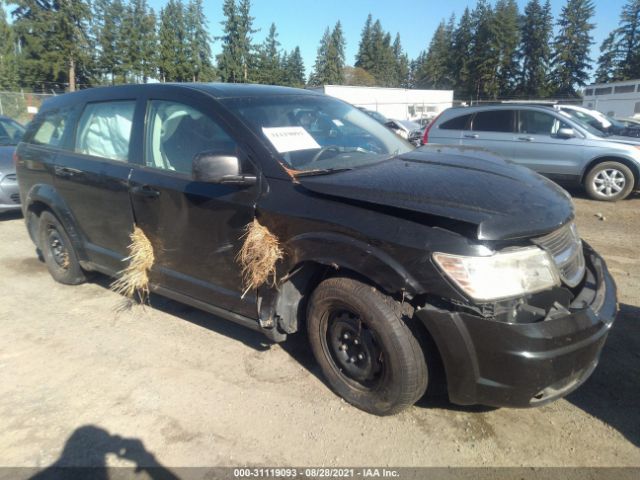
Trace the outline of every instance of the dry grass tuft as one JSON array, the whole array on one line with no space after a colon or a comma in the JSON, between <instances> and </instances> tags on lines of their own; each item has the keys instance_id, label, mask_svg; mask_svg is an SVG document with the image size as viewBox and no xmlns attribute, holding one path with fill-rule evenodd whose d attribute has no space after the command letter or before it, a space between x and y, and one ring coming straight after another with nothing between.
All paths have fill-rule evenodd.
<instances>
[{"instance_id":1,"label":"dry grass tuft","mask_svg":"<svg viewBox=\"0 0 640 480\"><path fill-rule=\"evenodd\" d=\"M242 272L243 282L245 290L243 296L251 289L256 289L265 283L270 281L273 286L276 282L276 262L283 258L283 252L280 247L278 238L265 227L261 225L255 218L252 223L248 224L245 229L244 240L243 244L237 256L237 260L240 264L242 268Z\"/></svg>"},{"instance_id":2,"label":"dry grass tuft","mask_svg":"<svg viewBox=\"0 0 640 480\"><path fill-rule=\"evenodd\" d=\"M148 273L153 265L155 259L152 244L141 229L135 225L133 232L130 236L131 242L128 248L130 254L125 260L129 262L128 266L119 273L119 277L111 284L111 289L117 293L123 295L132 301L135 295L140 303L144 304L148 301L149 293L149 282Z\"/></svg>"}]
</instances>

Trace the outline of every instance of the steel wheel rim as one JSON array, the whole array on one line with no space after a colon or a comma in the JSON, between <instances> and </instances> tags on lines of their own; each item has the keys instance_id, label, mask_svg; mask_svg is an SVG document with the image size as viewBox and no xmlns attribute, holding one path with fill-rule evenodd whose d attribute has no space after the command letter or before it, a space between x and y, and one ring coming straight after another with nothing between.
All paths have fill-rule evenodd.
<instances>
[{"instance_id":1,"label":"steel wheel rim","mask_svg":"<svg viewBox=\"0 0 640 480\"><path fill-rule=\"evenodd\" d=\"M59 267L67 270L69 266L69 253L63 239L58 231L55 227L49 227L47 237L48 246L54 260Z\"/></svg>"},{"instance_id":2,"label":"steel wheel rim","mask_svg":"<svg viewBox=\"0 0 640 480\"><path fill-rule=\"evenodd\" d=\"M333 367L345 381L360 389L369 391L374 390L382 383L386 373L385 359L381 344L378 340L375 333L359 315L346 308L339 308L326 313L327 325L325 337L325 347L329 355Z\"/></svg>"},{"instance_id":3,"label":"steel wheel rim","mask_svg":"<svg viewBox=\"0 0 640 480\"><path fill-rule=\"evenodd\" d=\"M594 178L592 184L595 191L600 195L607 197L612 197L617 195L624 190L626 183L626 178L623 172L614 168L608 168L597 173Z\"/></svg>"}]
</instances>

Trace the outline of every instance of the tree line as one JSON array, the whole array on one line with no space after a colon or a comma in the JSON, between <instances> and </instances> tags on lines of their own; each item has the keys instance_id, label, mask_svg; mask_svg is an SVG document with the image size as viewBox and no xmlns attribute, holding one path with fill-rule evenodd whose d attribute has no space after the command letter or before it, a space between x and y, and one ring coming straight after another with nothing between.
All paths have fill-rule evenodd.
<instances>
[{"instance_id":1,"label":"tree line","mask_svg":"<svg viewBox=\"0 0 640 480\"><path fill-rule=\"evenodd\" d=\"M348 65L345 58L346 39L340 22L326 29L320 40L315 61L308 75L298 45L289 51L282 48L276 26L272 24L263 42L257 44L250 0L224 0L222 4L223 19L216 35L211 35L203 9L203 0L169 0L158 13L142 0L11 0L9 12L13 21L9 23L4 5L0 3L0 89L22 88L37 91L59 91L94 85L156 81L211 81L260 83L296 86L335 84L414 88L454 89L458 98L485 99L516 97L577 96L580 88L589 82L594 62L588 55L593 44L593 0L567 0L556 20L552 16L549 0L529 0L521 13L515 0L479 0L473 9L466 8L459 20L452 16L437 27L427 48L411 61L402 46L400 36L385 31L380 21L369 14L362 29L354 64ZM595 77L597 82L640 78L640 0L628 0L621 12L619 25L601 44ZM220 54L212 55L211 42L220 42Z\"/></svg>"}]
</instances>

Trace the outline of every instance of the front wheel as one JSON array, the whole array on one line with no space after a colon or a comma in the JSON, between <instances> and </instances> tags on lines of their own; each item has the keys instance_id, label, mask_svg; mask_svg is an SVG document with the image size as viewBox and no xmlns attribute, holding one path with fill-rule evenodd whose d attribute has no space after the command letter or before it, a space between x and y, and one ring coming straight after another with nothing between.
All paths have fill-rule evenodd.
<instances>
[{"instance_id":1,"label":"front wheel","mask_svg":"<svg viewBox=\"0 0 640 480\"><path fill-rule=\"evenodd\" d=\"M424 353L417 339L404 321L401 304L369 285L350 278L336 277L323 280L311 296L307 314L309 338L314 355L331 387L348 402L361 409L377 415L392 415L415 403L426 392L428 376Z\"/></svg>"},{"instance_id":2,"label":"front wheel","mask_svg":"<svg viewBox=\"0 0 640 480\"><path fill-rule=\"evenodd\" d=\"M633 189L635 179L632 171L625 165L621 163L613 161L607 161L599 164L592 168L586 176L585 181L585 188L590 197L597 200L612 201L622 200L628 196Z\"/></svg>"}]
</instances>

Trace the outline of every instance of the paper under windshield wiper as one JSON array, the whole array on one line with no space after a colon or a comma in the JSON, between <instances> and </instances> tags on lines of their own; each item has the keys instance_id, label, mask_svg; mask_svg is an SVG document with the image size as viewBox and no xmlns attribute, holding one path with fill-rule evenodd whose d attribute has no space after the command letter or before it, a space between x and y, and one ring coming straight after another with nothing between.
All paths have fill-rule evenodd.
<instances>
[{"instance_id":1,"label":"paper under windshield wiper","mask_svg":"<svg viewBox=\"0 0 640 480\"><path fill-rule=\"evenodd\" d=\"M308 170L294 173L296 177L309 176L330 174L344 171L353 170L353 168L345 167L339 168L332 168L322 169Z\"/></svg>"}]
</instances>

